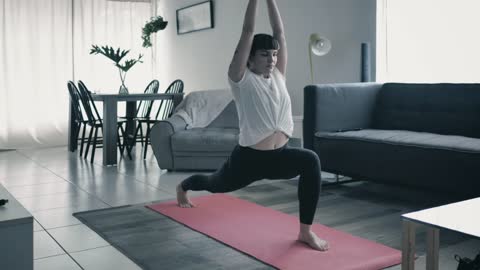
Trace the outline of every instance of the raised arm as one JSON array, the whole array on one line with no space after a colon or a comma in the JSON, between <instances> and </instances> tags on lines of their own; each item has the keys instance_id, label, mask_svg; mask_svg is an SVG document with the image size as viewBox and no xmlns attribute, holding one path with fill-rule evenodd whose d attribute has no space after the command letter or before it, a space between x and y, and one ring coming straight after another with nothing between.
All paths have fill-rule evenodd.
<instances>
[{"instance_id":1,"label":"raised arm","mask_svg":"<svg viewBox=\"0 0 480 270\"><path fill-rule=\"evenodd\" d=\"M255 23L255 19L257 11L257 0L249 0L246 12L241 36L237 46L232 60L229 67L228 74L231 80L237 82L241 80L245 72L251 48L254 35Z\"/></svg>"},{"instance_id":2,"label":"raised arm","mask_svg":"<svg viewBox=\"0 0 480 270\"><path fill-rule=\"evenodd\" d=\"M285 76L286 74L287 60L288 56L287 51L287 46L284 32L284 28L282 20L275 0L267 0L267 3L269 18L273 33L273 37L278 41L280 45L280 49L277 56L277 62L276 66L281 73Z\"/></svg>"}]
</instances>

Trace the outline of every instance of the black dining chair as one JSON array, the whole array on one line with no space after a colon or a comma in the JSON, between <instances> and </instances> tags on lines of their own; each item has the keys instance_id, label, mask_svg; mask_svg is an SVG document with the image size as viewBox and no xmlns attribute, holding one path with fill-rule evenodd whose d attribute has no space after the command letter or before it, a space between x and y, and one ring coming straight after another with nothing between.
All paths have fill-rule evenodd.
<instances>
[{"instance_id":1,"label":"black dining chair","mask_svg":"<svg viewBox=\"0 0 480 270\"><path fill-rule=\"evenodd\" d=\"M89 134L84 156L85 160L88 156L88 153L91 145L92 146L91 163L93 163L96 148L103 147L102 140L103 142L103 138L98 136L98 130L102 131L103 127L102 119L95 104L91 95L91 93L82 81L78 81L78 88L81 100L84 108L87 115L88 120L88 124L91 128ZM126 147L128 148L128 144L126 144L126 133L123 126L127 123L125 119L120 119L116 122L118 126L117 145L119 148L122 155ZM130 159L132 159L130 152L127 148L127 153ZM122 143L120 138L123 138L123 143Z\"/></svg>"},{"instance_id":2,"label":"black dining chair","mask_svg":"<svg viewBox=\"0 0 480 270\"><path fill-rule=\"evenodd\" d=\"M145 123L147 128L145 133L144 152L143 158L146 159L148 145L150 145L149 139L151 127L157 122L169 118L173 113L174 106L173 99L162 99L159 106L154 119L149 119L139 120L139 123ZM184 84L182 80L178 79L170 84L167 88L165 92L167 94L171 94L182 93L184 89Z\"/></svg>"},{"instance_id":3,"label":"black dining chair","mask_svg":"<svg viewBox=\"0 0 480 270\"><path fill-rule=\"evenodd\" d=\"M142 146L143 146L145 139L142 123L147 120L151 119L150 115L154 102L153 100L141 100L138 105L136 109L136 113L132 120L127 117L121 117L126 119L135 121L137 125L135 130L133 134L127 134L130 141L130 149L137 142L141 142ZM159 80L152 80L147 86L144 91L145 94L154 94L158 93L159 85ZM138 136L138 132L140 132L140 136Z\"/></svg>"},{"instance_id":4,"label":"black dining chair","mask_svg":"<svg viewBox=\"0 0 480 270\"><path fill-rule=\"evenodd\" d=\"M81 145L80 150L80 156L84 155L83 154L84 143L87 141L85 136L88 123L87 117L81 101L79 91L75 84L71 81L67 81L67 86L72 106L73 119L72 131L74 135L74 139L77 143ZM81 132L81 138L79 136Z\"/></svg>"}]
</instances>

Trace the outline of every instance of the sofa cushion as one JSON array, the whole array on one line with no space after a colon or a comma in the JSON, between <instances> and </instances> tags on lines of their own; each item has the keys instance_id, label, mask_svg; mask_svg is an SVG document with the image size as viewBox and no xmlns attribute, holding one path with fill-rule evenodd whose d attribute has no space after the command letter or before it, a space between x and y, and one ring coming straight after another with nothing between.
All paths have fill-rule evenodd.
<instances>
[{"instance_id":1,"label":"sofa cushion","mask_svg":"<svg viewBox=\"0 0 480 270\"><path fill-rule=\"evenodd\" d=\"M399 130L384 130L366 129L365 130L328 133L317 132L316 137L343 140L354 140L367 141L379 143L400 145L414 147L431 148L455 151L473 153L480 153L480 139L453 135L442 135L430 133Z\"/></svg>"},{"instance_id":2,"label":"sofa cushion","mask_svg":"<svg viewBox=\"0 0 480 270\"><path fill-rule=\"evenodd\" d=\"M334 133L316 133L314 147L321 160L322 170L349 176L360 180L379 181L385 183L394 183L403 185L428 188L430 190L439 190L461 194L471 194L477 196L480 189L480 171L477 166L480 162L480 139L449 135L443 135L405 131L381 130L362 130Z\"/></svg>"},{"instance_id":3,"label":"sofa cushion","mask_svg":"<svg viewBox=\"0 0 480 270\"><path fill-rule=\"evenodd\" d=\"M480 138L480 84L422 84L400 83L385 83L378 94L373 119L373 128L378 129L401 130L406 130L435 133L447 135L460 135L470 137Z\"/></svg>"},{"instance_id":4,"label":"sofa cushion","mask_svg":"<svg viewBox=\"0 0 480 270\"><path fill-rule=\"evenodd\" d=\"M172 145L172 150L175 152L181 151L186 152L191 152L200 151L204 152L227 151L231 151L238 142L238 138L239 130L234 128L218 128L194 128L192 129L179 131L172 135L171 141Z\"/></svg>"}]
</instances>

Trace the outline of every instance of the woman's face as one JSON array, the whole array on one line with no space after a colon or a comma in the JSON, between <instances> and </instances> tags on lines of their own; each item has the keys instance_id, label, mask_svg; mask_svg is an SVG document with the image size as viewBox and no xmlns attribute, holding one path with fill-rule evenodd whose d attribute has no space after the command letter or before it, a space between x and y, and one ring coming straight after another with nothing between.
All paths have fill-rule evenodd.
<instances>
[{"instance_id":1,"label":"woman's face","mask_svg":"<svg viewBox=\"0 0 480 270\"><path fill-rule=\"evenodd\" d=\"M272 50L256 50L254 55L249 57L249 67L251 71L257 74L261 74L268 78L273 71L277 62L277 58L278 50Z\"/></svg>"}]
</instances>

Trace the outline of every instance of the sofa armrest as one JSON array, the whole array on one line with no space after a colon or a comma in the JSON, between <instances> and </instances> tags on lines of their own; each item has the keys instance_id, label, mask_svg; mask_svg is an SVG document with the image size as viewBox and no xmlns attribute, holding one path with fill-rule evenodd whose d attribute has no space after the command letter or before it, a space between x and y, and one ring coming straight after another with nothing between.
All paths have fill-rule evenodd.
<instances>
[{"instance_id":1,"label":"sofa armrest","mask_svg":"<svg viewBox=\"0 0 480 270\"><path fill-rule=\"evenodd\" d=\"M313 150L314 133L319 132L331 132L343 130L347 130L368 128L371 124L373 111L378 91L384 84L376 83L341 83L335 84L307 85L304 89L304 107L303 130L304 147Z\"/></svg>"},{"instance_id":2,"label":"sofa armrest","mask_svg":"<svg viewBox=\"0 0 480 270\"><path fill-rule=\"evenodd\" d=\"M180 116L174 115L166 120L160 121L151 127L150 135L150 139L152 148L158 164L160 168L169 170L174 169L173 153L171 141L171 136L175 133L181 130L185 130L187 125L185 121Z\"/></svg>"}]
</instances>

